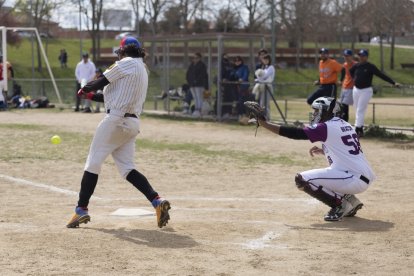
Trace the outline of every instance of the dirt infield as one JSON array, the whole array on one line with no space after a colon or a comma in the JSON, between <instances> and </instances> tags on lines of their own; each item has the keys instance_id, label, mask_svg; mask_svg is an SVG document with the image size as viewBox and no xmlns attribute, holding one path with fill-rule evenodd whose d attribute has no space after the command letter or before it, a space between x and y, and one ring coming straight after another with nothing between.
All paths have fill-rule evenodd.
<instances>
[{"instance_id":1,"label":"dirt infield","mask_svg":"<svg viewBox=\"0 0 414 276\"><path fill-rule=\"evenodd\" d=\"M77 229L64 228L74 209L89 144L95 129L103 114L76 114L69 112L29 111L0 112L0 267L1 275L310 275L414 275L414 191L413 180L414 144L362 140L362 146L377 175L377 179L367 191L359 196L365 205L355 218L347 218L337 223L327 223L322 218L328 208L296 189L293 180L297 172L326 165L324 158L311 158L307 152L311 145L308 141L295 141L273 135L259 128L258 136L254 138L254 128L204 122L182 122L144 117L137 145L137 166L149 179L157 191L170 200L172 205L171 220L167 228L157 229L154 215L134 216L116 216L111 214L120 208L153 211L150 205L141 194L119 176L111 158L105 163L90 208L92 222ZM62 139L61 145L52 145L48 140L57 133Z\"/></svg>"}]
</instances>

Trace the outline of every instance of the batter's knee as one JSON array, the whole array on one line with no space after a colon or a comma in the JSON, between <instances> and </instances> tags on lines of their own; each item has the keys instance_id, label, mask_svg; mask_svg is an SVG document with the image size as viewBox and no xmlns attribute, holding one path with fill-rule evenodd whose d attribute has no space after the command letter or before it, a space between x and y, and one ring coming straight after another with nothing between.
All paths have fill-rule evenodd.
<instances>
[{"instance_id":1,"label":"batter's knee","mask_svg":"<svg viewBox=\"0 0 414 276\"><path fill-rule=\"evenodd\" d=\"M88 162L85 164L84 171L87 171L94 174L100 174L101 170L101 164L98 163Z\"/></svg>"},{"instance_id":2,"label":"batter's knee","mask_svg":"<svg viewBox=\"0 0 414 276\"><path fill-rule=\"evenodd\" d=\"M300 174L296 174L295 179L296 187L300 190L304 190L305 187L309 185L309 183L303 179L302 175Z\"/></svg>"}]
</instances>

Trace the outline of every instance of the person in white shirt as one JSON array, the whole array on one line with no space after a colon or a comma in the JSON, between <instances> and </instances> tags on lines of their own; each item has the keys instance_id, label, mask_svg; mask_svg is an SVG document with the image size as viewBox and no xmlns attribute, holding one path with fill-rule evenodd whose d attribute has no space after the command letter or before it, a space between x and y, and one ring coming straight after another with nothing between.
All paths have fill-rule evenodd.
<instances>
[{"instance_id":1,"label":"person in white shirt","mask_svg":"<svg viewBox=\"0 0 414 276\"><path fill-rule=\"evenodd\" d=\"M268 54L261 56L262 64L261 68L257 69L255 72L256 77L255 81L256 83L252 91L255 96L256 101L258 102L260 106L265 107L266 111L266 115L269 120L270 118L270 103L271 95L267 94L269 93L273 94L273 83L275 76L275 69L271 62L271 56Z\"/></svg>"},{"instance_id":2,"label":"person in white shirt","mask_svg":"<svg viewBox=\"0 0 414 276\"><path fill-rule=\"evenodd\" d=\"M338 221L345 217L354 217L358 210L362 208L363 204L356 198L355 194L363 192L371 185L375 178L374 173L363 153L358 137L353 127L347 122L335 116L339 109L334 98L330 97L318 97L311 105L314 111L312 115L311 125L304 128L277 125L259 118L258 124L276 134L292 139L303 140L310 140L312 143L319 142L323 143L321 148L314 146L309 150L310 156L319 155L325 155L330 167L310 170L296 174L295 180L297 188L307 193L332 208L324 217L324 221Z\"/></svg>"},{"instance_id":3,"label":"person in white shirt","mask_svg":"<svg viewBox=\"0 0 414 276\"><path fill-rule=\"evenodd\" d=\"M88 53L83 53L82 55L82 59L77 65L75 70L75 74L77 82L77 91L82 88L85 84L94 79L95 75L96 68L94 63L89 59L89 57ZM84 112L91 112L90 105L91 105L91 101L86 99L85 101L85 105ZM76 101L75 112L78 112L80 109L81 99L80 97L76 97Z\"/></svg>"}]
</instances>

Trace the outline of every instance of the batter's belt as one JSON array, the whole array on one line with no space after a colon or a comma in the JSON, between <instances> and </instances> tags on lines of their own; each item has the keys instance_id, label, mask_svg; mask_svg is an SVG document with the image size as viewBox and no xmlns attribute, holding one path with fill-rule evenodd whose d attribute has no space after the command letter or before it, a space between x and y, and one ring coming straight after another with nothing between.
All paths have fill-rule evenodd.
<instances>
[{"instance_id":1,"label":"batter's belt","mask_svg":"<svg viewBox=\"0 0 414 276\"><path fill-rule=\"evenodd\" d=\"M367 178L363 175L361 175L360 178L361 180L368 184L370 183L368 182L370 182L368 178Z\"/></svg>"},{"instance_id":2,"label":"batter's belt","mask_svg":"<svg viewBox=\"0 0 414 276\"><path fill-rule=\"evenodd\" d=\"M110 113L112 114L124 117L129 117L138 118L136 114L129 113L125 113L120 111L114 110L109 109L105 111L107 112L105 113L110 114Z\"/></svg>"}]
</instances>

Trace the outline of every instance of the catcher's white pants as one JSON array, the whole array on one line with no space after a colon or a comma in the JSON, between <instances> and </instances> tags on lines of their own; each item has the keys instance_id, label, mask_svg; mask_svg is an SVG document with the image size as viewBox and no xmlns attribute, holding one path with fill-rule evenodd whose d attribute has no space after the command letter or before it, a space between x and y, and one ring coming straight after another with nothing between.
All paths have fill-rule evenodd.
<instances>
[{"instance_id":1,"label":"catcher's white pants","mask_svg":"<svg viewBox=\"0 0 414 276\"><path fill-rule=\"evenodd\" d=\"M356 88L354 85L353 92L353 96L354 106L356 110L355 121L355 127L360 127L364 126L364 121L365 115L369 102L372 97L373 93L373 91L372 87L370 87L362 89Z\"/></svg>"},{"instance_id":2,"label":"catcher's white pants","mask_svg":"<svg viewBox=\"0 0 414 276\"><path fill-rule=\"evenodd\" d=\"M85 166L85 170L91 173L99 174L103 163L109 154L111 153L120 174L125 179L131 170L135 169L135 165L134 161L136 136L139 134L140 122L138 118L125 117L112 114L114 110L111 110L111 113L106 115L103 120L99 124L91 144L89 152Z\"/></svg>"},{"instance_id":3,"label":"catcher's white pants","mask_svg":"<svg viewBox=\"0 0 414 276\"><path fill-rule=\"evenodd\" d=\"M305 171L300 173L304 180L310 182L312 190L317 190L321 185L324 191L332 195L337 195L342 196L345 194L355 194L363 192L368 188L370 184L368 184L360 179L361 174L354 174L351 172L342 171L328 167L329 168L316 169Z\"/></svg>"}]
</instances>

